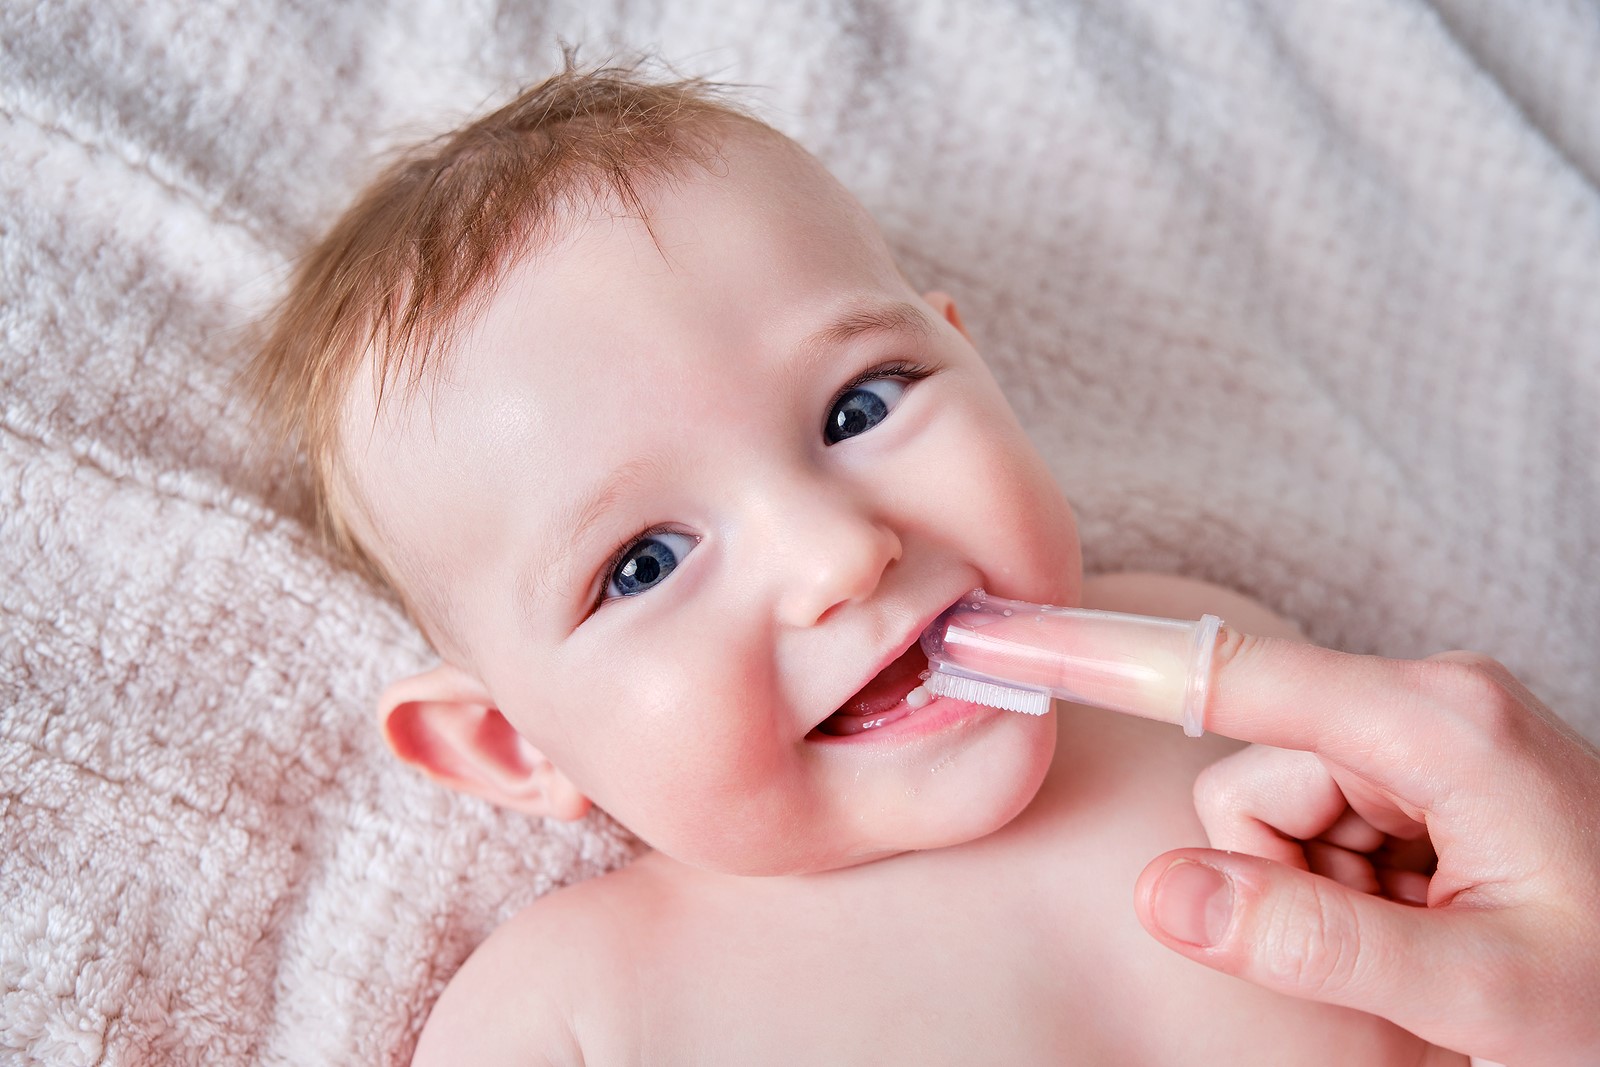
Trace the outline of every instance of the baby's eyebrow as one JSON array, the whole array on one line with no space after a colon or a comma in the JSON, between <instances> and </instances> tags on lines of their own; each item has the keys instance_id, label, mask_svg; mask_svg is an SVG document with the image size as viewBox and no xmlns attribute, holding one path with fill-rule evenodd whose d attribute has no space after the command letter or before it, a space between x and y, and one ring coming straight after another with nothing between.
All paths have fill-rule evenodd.
<instances>
[{"instance_id":1,"label":"baby's eyebrow","mask_svg":"<svg viewBox=\"0 0 1600 1067\"><path fill-rule=\"evenodd\" d=\"M828 352L863 335L881 332L896 332L913 334L922 339L932 336L933 330L923 309L910 302L902 301L891 303L853 308L803 340L798 348L802 363L810 364Z\"/></svg>"},{"instance_id":2,"label":"baby's eyebrow","mask_svg":"<svg viewBox=\"0 0 1600 1067\"><path fill-rule=\"evenodd\" d=\"M792 358L785 360L782 373L791 382L797 384L814 377L843 346L864 336L881 333L896 333L911 337L920 342L929 339L935 333L927 309L908 301L873 303L861 301L854 304L827 324L802 339L794 349Z\"/></svg>"}]
</instances>

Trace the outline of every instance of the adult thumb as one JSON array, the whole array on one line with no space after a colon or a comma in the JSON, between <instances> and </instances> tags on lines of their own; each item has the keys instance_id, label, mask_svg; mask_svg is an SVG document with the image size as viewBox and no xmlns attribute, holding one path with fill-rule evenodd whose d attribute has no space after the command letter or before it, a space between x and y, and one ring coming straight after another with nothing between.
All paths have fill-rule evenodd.
<instances>
[{"instance_id":1,"label":"adult thumb","mask_svg":"<svg viewBox=\"0 0 1600 1067\"><path fill-rule=\"evenodd\" d=\"M1168 947L1207 966L1284 994L1352 1008L1384 1017L1424 1037L1444 1044L1457 1039L1463 990L1455 988L1450 975L1475 973L1470 959L1472 939L1462 925L1469 917L1444 910L1410 906L1350 889L1334 880L1251 855L1203 849L1182 849L1162 855L1144 869L1136 886L1136 911L1147 930Z\"/></svg>"}]
</instances>

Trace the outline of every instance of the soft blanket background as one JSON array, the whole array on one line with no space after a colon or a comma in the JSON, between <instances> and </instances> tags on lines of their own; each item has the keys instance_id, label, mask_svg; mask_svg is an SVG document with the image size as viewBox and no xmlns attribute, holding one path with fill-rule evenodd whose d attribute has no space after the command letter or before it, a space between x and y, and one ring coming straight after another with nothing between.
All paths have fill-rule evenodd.
<instances>
[{"instance_id":1,"label":"soft blanket background","mask_svg":"<svg viewBox=\"0 0 1600 1067\"><path fill-rule=\"evenodd\" d=\"M1283 0L994 0L472 2L4 2L0 34L0 1062L57 1063L404 1063L431 1001L459 961L500 919L545 891L625 862L633 844L606 820L547 826L444 794L390 761L368 711L382 683L429 661L424 643L384 597L324 559L306 529L296 470L251 452L247 408L231 389L247 334L298 253L395 143L437 130L555 69L559 37L598 59L616 49L656 49L682 70L755 84L754 104L828 163L878 216L917 284L948 288L1080 511L1089 567L1185 571L1251 592L1333 646L1407 656L1463 645L1493 652L1593 737L1600 726L1600 5L1580 0Z\"/></svg>"}]
</instances>

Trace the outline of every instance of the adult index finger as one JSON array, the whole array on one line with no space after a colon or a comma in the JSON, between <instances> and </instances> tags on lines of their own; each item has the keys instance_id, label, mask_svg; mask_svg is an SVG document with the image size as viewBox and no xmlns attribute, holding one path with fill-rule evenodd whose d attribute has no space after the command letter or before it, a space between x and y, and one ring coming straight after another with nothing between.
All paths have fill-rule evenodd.
<instances>
[{"instance_id":1,"label":"adult index finger","mask_svg":"<svg viewBox=\"0 0 1600 1067\"><path fill-rule=\"evenodd\" d=\"M1421 806L1430 807L1436 791L1434 768L1459 765L1473 710L1440 701L1443 663L1345 653L1305 643L1248 634L1226 625L1220 629L1213 653L1211 685L1204 720L1206 729L1240 740L1315 753L1340 766L1395 787Z\"/></svg>"}]
</instances>

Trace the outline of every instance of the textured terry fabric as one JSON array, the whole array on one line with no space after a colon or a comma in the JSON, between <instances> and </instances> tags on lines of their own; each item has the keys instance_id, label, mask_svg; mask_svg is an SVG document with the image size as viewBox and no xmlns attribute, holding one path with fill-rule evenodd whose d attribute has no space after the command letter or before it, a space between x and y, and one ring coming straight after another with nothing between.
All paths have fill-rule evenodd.
<instances>
[{"instance_id":1,"label":"textured terry fabric","mask_svg":"<svg viewBox=\"0 0 1600 1067\"><path fill-rule=\"evenodd\" d=\"M615 49L655 49L683 70L750 84L757 109L816 152L875 212L916 284L948 289L1079 511L1089 567L1191 573L1253 594L1328 645L1401 656L1471 646L1497 655L1592 737L1600 733L1600 226L1600 8L1590 2L1112 0L832 0L455 4L4 0L0 34L0 1063L401 1063L446 977L499 920L545 891L622 864L636 846L602 817L562 826L497 813L424 784L381 751L368 710L383 681L429 662L425 644L386 598L323 558L306 528L300 472L250 451L246 408L232 389L246 326L279 289L292 258L359 186L385 148L438 130L554 70L560 38L598 58Z\"/></svg>"}]
</instances>

